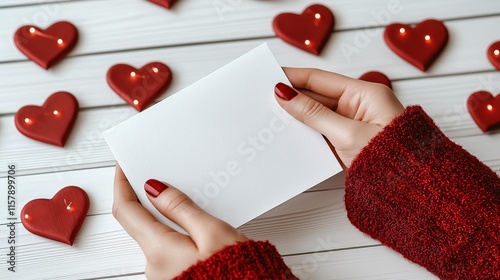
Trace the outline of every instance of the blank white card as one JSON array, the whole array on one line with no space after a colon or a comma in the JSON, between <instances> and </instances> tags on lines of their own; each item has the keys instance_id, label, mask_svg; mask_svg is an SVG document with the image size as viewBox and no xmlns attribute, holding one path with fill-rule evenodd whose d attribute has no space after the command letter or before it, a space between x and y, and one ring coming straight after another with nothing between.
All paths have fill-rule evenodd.
<instances>
[{"instance_id":1,"label":"blank white card","mask_svg":"<svg viewBox=\"0 0 500 280\"><path fill-rule=\"evenodd\" d=\"M263 44L204 78L103 133L108 144L134 189L141 203L161 222L173 226L172 222L161 215L147 199L143 186L145 181L152 178L167 182L184 192L206 211L236 227L249 221L341 171L341 167L321 135L290 116L279 106L274 97L274 86L279 82L290 83L266 44Z\"/></svg>"}]
</instances>

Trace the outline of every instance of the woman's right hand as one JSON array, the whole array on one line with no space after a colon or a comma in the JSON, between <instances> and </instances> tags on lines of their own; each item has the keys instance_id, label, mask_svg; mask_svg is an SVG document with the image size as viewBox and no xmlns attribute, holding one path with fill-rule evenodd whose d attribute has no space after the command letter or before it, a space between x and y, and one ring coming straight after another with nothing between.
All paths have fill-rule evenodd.
<instances>
[{"instance_id":1,"label":"woman's right hand","mask_svg":"<svg viewBox=\"0 0 500 280\"><path fill-rule=\"evenodd\" d=\"M276 98L278 102L290 115L323 134L331 144L333 151L346 169L350 167L353 160L368 143L377 134L396 117L404 111L404 107L389 88L381 84L368 82L354 79L334 73L316 69L296 68L284 68L285 73L296 90L280 82L275 88Z\"/></svg>"}]
</instances>

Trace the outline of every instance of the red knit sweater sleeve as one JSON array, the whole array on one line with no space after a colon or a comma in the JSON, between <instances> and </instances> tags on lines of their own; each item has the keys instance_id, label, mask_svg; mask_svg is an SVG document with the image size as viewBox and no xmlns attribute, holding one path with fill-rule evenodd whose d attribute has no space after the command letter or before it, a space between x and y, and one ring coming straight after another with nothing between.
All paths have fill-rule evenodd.
<instances>
[{"instance_id":1,"label":"red knit sweater sleeve","mask_svg":"<svg viewBox=\"0 0 500 280\"><path fill-rule=\"evenodd\" d=\"M286 265L275 247L268 242L248 240L248 241L239 243L226 247L206 260L197 263L189 268L180 275L175 278L176 280L193 279L292 279L297 279Z\"/></svg>"},{"instance_id":2,"label":"red knit sweater sleeve","mask_svg":"<svg viewBox=\"0 0 500 280\"><path fill-rule=\"evenodd\" d=\"M413 106L408 108L371 141L369 145L365 147L354 161L347 174L345 202L349 219L356 227L400 253L409 260L421 265L442 279L500 279L500 179L497 174L459 146L446 137L420 107Z\"/></svg>"}]
</instances>

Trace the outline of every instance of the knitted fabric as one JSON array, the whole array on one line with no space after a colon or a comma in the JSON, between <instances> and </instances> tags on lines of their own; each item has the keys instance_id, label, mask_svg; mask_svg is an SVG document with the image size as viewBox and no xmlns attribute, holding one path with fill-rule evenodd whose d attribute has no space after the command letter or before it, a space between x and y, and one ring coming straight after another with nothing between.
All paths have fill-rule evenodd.
<instances>
[{"instance_id":1,"label":"knitted fabric","mask_svg":"<svg viewBox=\"0 0 500 280\"><path fill-rule=\"evenodd\" d=\"M297 279L286 265L275 247L268 242L248 240L248 241L239 243L226 247L206 260L197 263L189 268L180 275L175 278L176 280L187 279Z\"/></svg>"},{"instance_id":2,"label":"knitted fabric","mask_svg":"<svg viewBox=\"0 0 500 280\"><path fill-rule=\"evenodd\" d=\"M442 279L500 279L500 179L497 174L459 146L448 139L419 106L407 107L404 113L393 121L366 146L353 162L347 174L345 202L349 219L358 229L397 251L410 260L421 265Z\"/></svg>"}]
</instances>

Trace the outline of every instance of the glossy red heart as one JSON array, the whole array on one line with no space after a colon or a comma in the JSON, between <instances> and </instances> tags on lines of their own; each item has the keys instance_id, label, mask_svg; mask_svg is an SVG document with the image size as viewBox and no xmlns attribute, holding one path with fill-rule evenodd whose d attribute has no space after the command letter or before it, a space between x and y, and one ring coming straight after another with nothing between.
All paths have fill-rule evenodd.
<instances>
[{"instance_id":1,"label":"glossy red heart","mask_svg":"<svg viewBox=\"0 0 500 280\"><path fill-rule=\"evenodd\" d=\"M334 15L328 8L322 5L316 4L306 8L302 14L284 13L277 15L273 21L273 28L277 36L284 40L286 42L299 48L316 55L320 53L327 41L332 31L334 24Z\"/></svg>"},{"instance_id":2,"label":"glossy red heart","mask_svg":"<svg viewBox=\"0 0 500 280\"><path fill-rule=\"evenodd\" d=\"M490 46L487 51L487 55L489 60L497 70L500 70L500 41L496 41L498 42L495 42L491 45Z\"/></svg>"},{"instance_id":3,"label":"glossy red heart","mask_svg":"<svg viewBox=\"0 0 500 280\"><path fill-rule=\"evenodd\" d=\"M47 98L45 102L41 107L31 105L22 107L15 115L15 125L20 132L29 138L50 144L63 147L72 129L77 117L79 108L78 102L74 96L67 92L56 92Z\"/></svg>"},{"instance_id":4,"label":"glossy red heart","mask_svg":"<svg viewBox=\"0 0 500 280\"><path fill-rule=\"evenodd\" d=\"M162 63L158 62L153 62L147 64L140 69L136 69L131 66L124 64L118 64L113 66L108 70L107 77L107 82L113 90L129 104L139 111L141 111L155 101L155 99L161 95L170 84L172 77L172 73L169 67Z\"/></svg>"},{"instance_id":5,"label":"glossy red heart","mask_svg":"<svg viewBox=\"0 0 500 280\"><path fill-rule=\"evenodd\" d=\"M173 5L176 0L148 0L148 1L156 4L166 8L169 9L170 9L172 5Z\"/></svg>"},{"instance_id":6,"label":"glossy red heart","mask_svg":"<svg viewBox=\"0 0 500 280\"><path fill-rule=\"evenodd\" d=\"M480 129L484 132L492 130L500 127L500 94L495 97L492 96L492 94L486 91L479 91L474 93L468 98L467 102L467 106L470 114Z\"/></svg>"},{"instance_id":7,"label":"glossy red heart","mask_svg":"<svg viewBox=\"0 0 500 280\"><path fill-rule=\"evenodd\" d=\"M397 54L402 58L422 71L426 71L437 58L447 44L448 38L448 32L446 27L441 21L430 19L422 22L413 27L403 24L397 23L388 25L385 30L384 37L386 44Z\"/></svg>"},{"instance_id":8,"label":"glossy red heart","mask_svg":"<svg viewBox=\"0 0 500 280\"><path fill-rule=\"evenodd\" d=\"M15 44L22 53L45 69L47 69L59 61L73 49L78 39L78 31L74 25L66 21L62 21L53 24L48 29L44 30L32 25L22 26L15 32L14 39Z\"/></svg>"},{"instance_id":9,"label":"glossy red heart","mask_svg":"<svg viewBox=\"0 0 500 280\"><path fill-rule=\"evenodd\" d=\"M385 85L391 89L392 89L392 84L389 78L384 74L380 72L376 71L371 71L364 74L360 77L359 76L359 80L363 80L365 81L379 83Z\"/></svg>"},{"instance_id":10,"label":"glossy red heart","mask_svg":"<svg viewBox=\"0 0 500 280\"><path fill-rule=\"evenodd\" d=\"M85 218L89 208L89 198L86 192L81 188L74 186L69 186L62 189L51 199L36 199L29 202L24 206L21 212L21 219L22 223L27 230L34 234L71 245L73 245L74 240Z\"/></svg>"}]
</instances>

